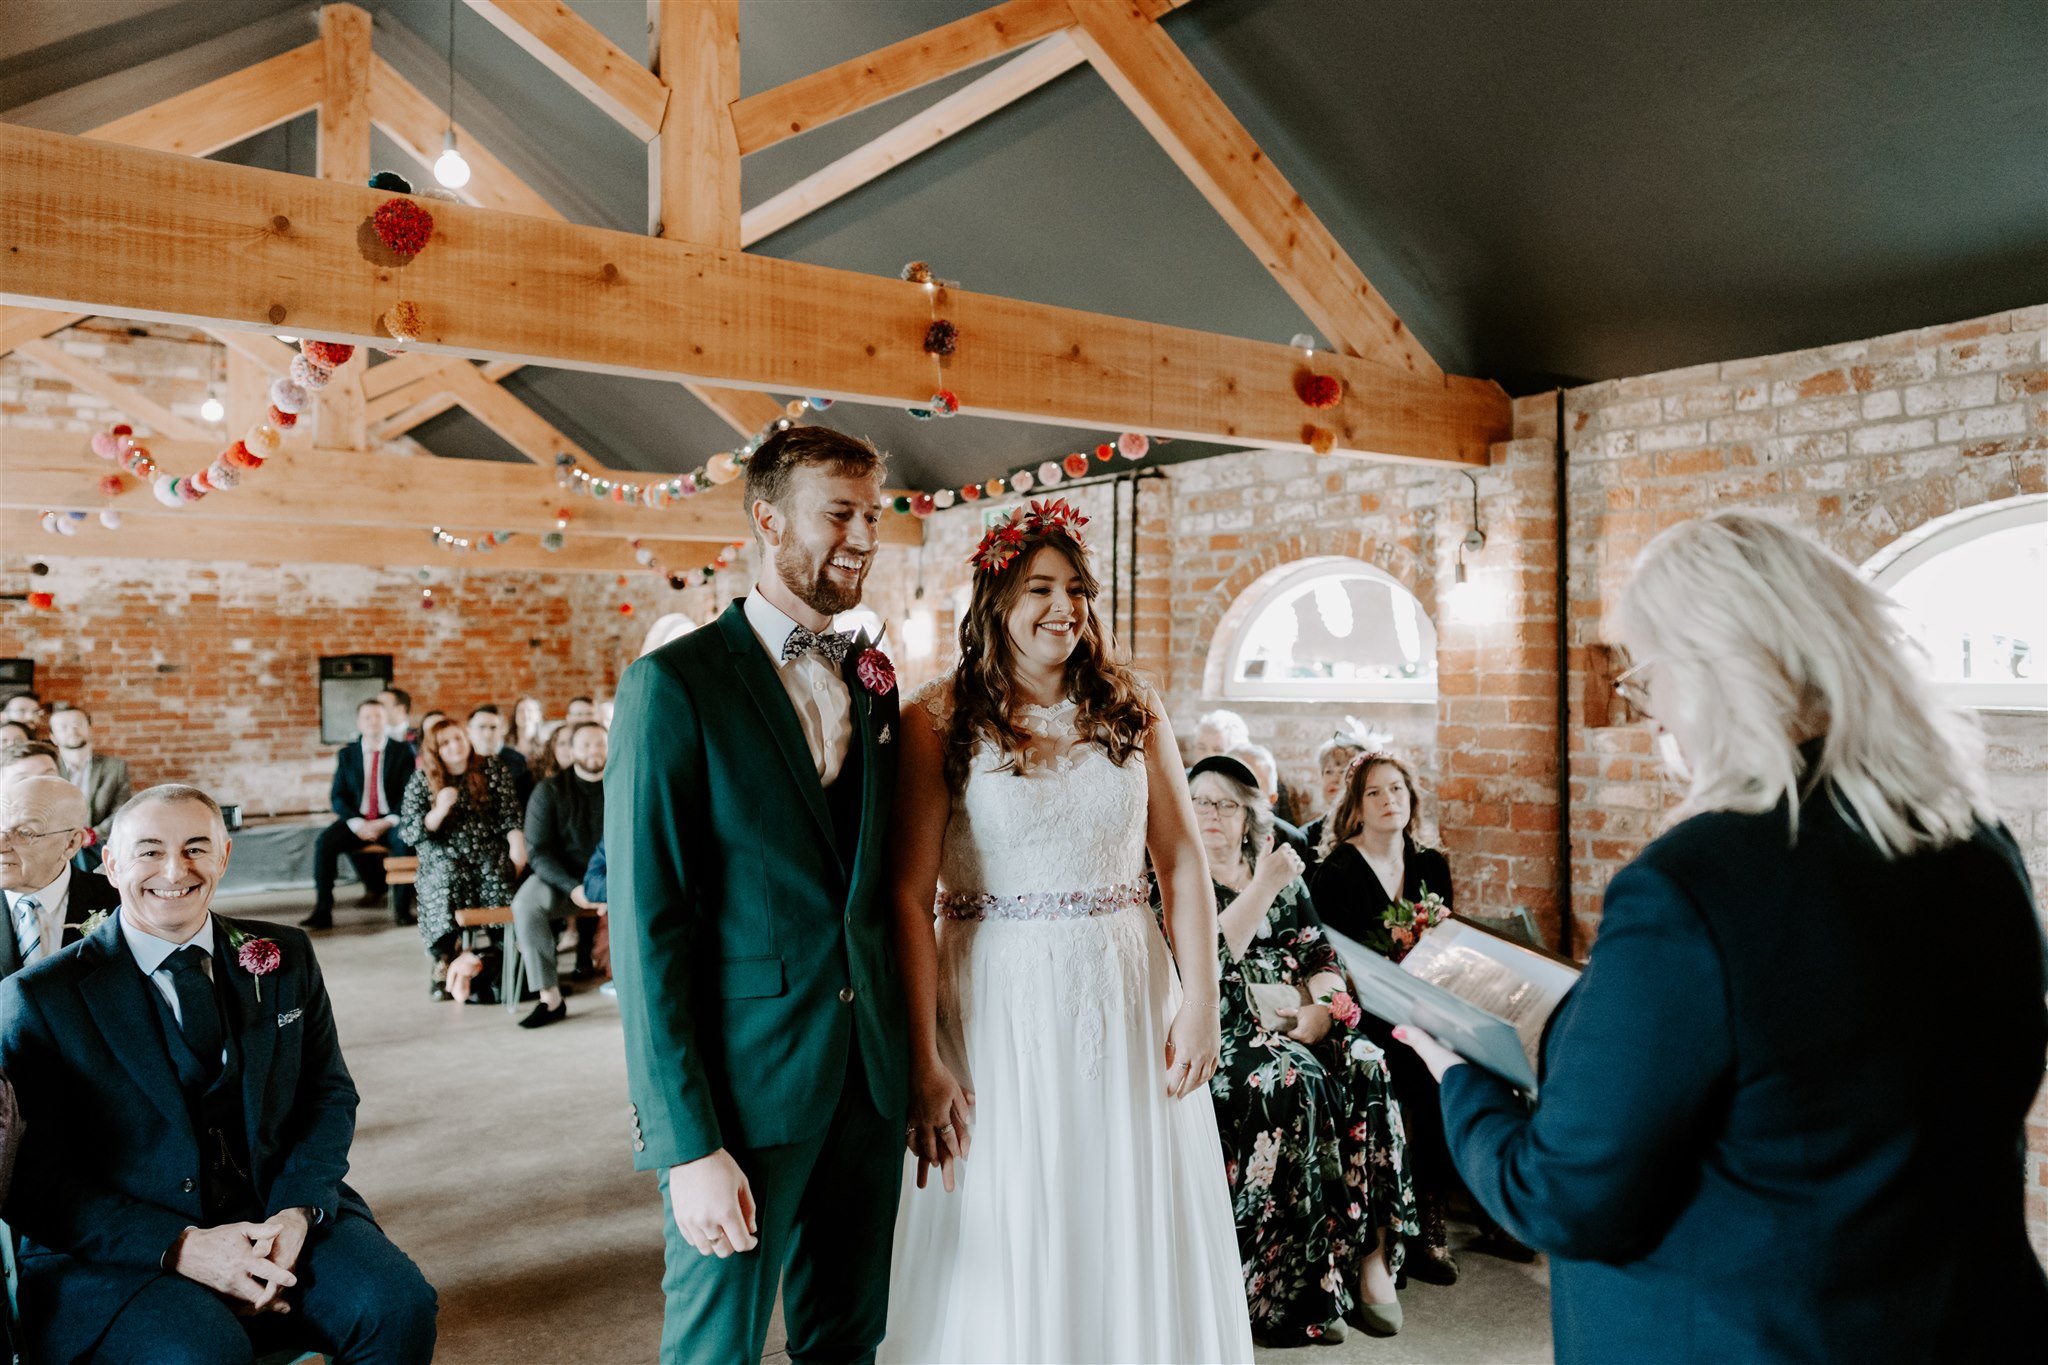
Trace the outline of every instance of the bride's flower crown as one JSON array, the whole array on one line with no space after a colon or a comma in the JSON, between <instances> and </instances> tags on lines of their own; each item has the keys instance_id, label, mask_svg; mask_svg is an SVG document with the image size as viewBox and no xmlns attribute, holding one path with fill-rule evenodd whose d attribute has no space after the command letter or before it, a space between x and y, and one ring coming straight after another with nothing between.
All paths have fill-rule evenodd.
<instances>
[{"instance_id":1,"label":"bride's flower crown","mask_svg":"<svg viewBox=\"0 0 2048 1365\"><path fill-rule=\"evenodd\" d=\"M1052 531L1063 530L1085 550L1086 546L1080 530L1089 520L1064 499L1034 501L1026 508L1015 508L1008 519L991 526L968 561L975 569L999 575L1020 553L1026 539L1042 539Z\"/></svg>"}]
</instances>

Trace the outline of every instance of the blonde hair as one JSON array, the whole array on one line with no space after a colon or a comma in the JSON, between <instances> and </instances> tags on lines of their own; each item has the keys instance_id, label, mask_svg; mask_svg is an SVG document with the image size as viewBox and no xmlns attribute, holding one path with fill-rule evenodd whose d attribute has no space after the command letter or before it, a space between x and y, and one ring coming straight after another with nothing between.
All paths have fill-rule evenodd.
<instances>
[{"instance_id":1,"label":"blonde hair","mask_svg":"<svg viewBox=\"0 0 2048 1365\"><path fill-rule=\"evenodd\" d=\"M1618 613L1622 639L1664 685L1651 699L1684 750L1691 785L1673 820L1713 809L1760 814L1786 802L1795 839L1800 798L1819 785L1887 858L1964 841L1996 816L1983 779L1980 738L1962 714L1939 704L1890 613L1890 600L1863 580L1847 562L1799 532L1755 512L1728 511L1676 526L1659 535L1640 555ZM1799 745L1819 739L1819 759L1806 771Z\"/></svg>"}]
</instances>

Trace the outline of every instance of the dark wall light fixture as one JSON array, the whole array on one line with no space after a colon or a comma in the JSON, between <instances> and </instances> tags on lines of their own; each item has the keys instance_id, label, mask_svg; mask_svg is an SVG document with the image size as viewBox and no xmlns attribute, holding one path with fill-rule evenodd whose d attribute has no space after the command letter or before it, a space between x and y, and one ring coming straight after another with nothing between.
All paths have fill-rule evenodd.
<instances>
[{"instance_id":1,"label":"dark wall light fixture","mask_svg":"<svg viewBox=\"0 0 2048 1365\"><path fill-rule=\"evenodd\" d=\"M1454 576L1454 584L1465 585L1469 581L1464 557L1468 551L1476 554L1486 546L1486 536L1480 525L1479 486L1476 477L1468 471L1460 470L1472 485L1472 499L1471 522L1457 549Z\"/></svg>"}]
</instances>

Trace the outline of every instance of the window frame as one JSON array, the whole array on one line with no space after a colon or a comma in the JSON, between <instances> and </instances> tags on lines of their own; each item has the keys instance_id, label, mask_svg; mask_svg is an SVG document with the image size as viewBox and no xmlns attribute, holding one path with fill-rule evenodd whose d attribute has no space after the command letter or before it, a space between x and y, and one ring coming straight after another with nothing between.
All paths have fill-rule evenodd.
<instances>
[{"instance_id":1,"label":"window frame","mask_svg":"<svg viewBox=\"0 0 2048 1365\"><path fill-rule=\"evenodd\" d=\"M1357 704L1435 704L1440 696L1437 657L1439 642L1436 624L1419 597L1395 576L1368 562L1351 556L1315 556L1280 567L1252 584L1227 608L1211 646L1220 662L1212 687L1204 690L1212 698L1252 702L1347 702ZM1279 600L1293 596L1316 579L1360 577L1379 583L1414 602L1431 676L1425 679L1369 681L1354 679L1240 679L1236 668L1253 628Z\"/></svg>"}]
</instances>

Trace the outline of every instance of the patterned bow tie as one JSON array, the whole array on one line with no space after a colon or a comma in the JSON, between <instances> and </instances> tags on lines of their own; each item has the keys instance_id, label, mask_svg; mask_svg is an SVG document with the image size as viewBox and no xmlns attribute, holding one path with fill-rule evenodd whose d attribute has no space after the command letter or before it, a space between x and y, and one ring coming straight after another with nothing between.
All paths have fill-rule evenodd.
<instances>
[{"instance_id":1,"label":"patterned bow tie","mask_svg":"<svg viewBox=\"0 0 2048 1365\"><path fill-rule=\"evenodd\" d=\"M836 667L842 664L852 644L851 633L831 631L816 633L797 625L785 640L781 652L781 661L785 663L795 660L807 651L816 650Z\"/></svg>"}]
</instances>

